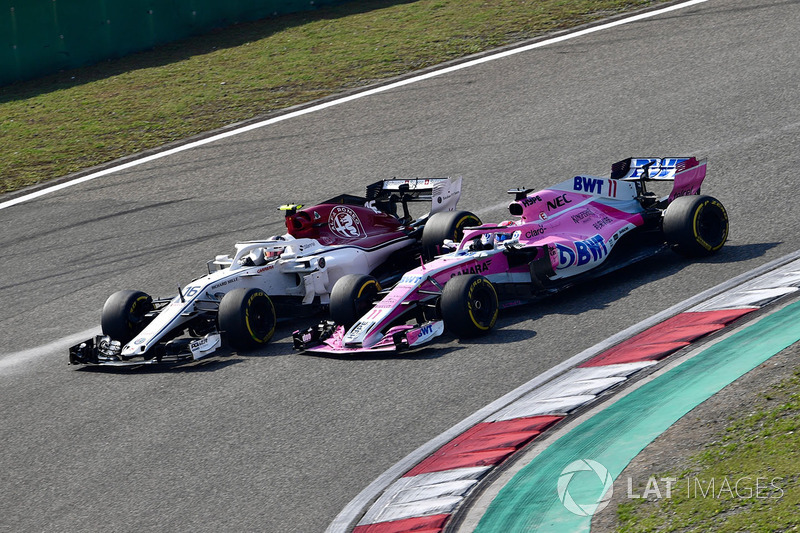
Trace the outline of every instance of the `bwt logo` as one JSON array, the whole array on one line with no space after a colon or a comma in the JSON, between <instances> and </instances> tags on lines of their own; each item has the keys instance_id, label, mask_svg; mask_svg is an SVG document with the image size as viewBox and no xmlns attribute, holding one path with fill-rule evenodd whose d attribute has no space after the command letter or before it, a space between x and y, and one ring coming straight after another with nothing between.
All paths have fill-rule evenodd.
<instances>
[{"instance_id":1,"label":"bwt logo","mask_svg":"<svg viewBox=\"0 0 800 533\"><path fill-rule=\"evenodd\" d=\"M592 194L601 194L605 180L601 178L592 178L580 176L576 176L574 179L573 189L576 191L583 191Z\"/></svg>"},{"instance_id":2,"label":"bwt logo","mask_svg":"<svg viewBox=\"0 0 800 533\"><path fill-rule=\"evenodd\" d=\"M596 262L601 260L608 254L608 250L601 234L596 235L583 241L578 241L574 242L575 250L568 246L556 243L556 247L558 251L559 259L559 269L566 268L573 265L582 266L592 262Z\"/></svg>"},{"instance_id":3,"label":"bwt logo","mask_svg":"<svg viewBox=\"0 0 800 533\"><path fill-rule=\"evenodd\" d=\"M606 507L610 502L613 495L613 478L606 468L598 462L588 459L579 459L569 464L562 470L557 483L557 493L561 502L567 510L579 516L590 516ZM574 484L584 496L588 489L593 489L601 483L603 487L597 492L598 496L587 502L577 503L569 491L570 484L579 472L592 472L599 482L583 480Z\"/></svg>"}]
</instances>

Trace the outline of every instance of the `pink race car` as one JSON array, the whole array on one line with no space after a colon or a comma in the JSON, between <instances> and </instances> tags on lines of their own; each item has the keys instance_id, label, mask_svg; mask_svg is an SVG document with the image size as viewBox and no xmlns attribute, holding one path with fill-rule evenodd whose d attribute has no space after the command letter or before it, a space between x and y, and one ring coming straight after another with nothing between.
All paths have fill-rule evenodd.
<instances>
[{"instance_id":1,"label":"pink race car","mask_svg":"<svg viewBox=\"0 0 800 533\"><path fill-rule=\"evenodd\" d=\"M610 177L578 176L543 190L517 189L508 191L516 196L508 208L514 220L468 228L459 244L447 240L440 256L406 273L387 293L367 290L376 285L370 276L346 275L332 288L330 310L332 320L294 334L294 348L310 352L345 353L404 350L421 346L448 330L458 338L486 334L495 324L499 309L526 303L649 257L669 247L688 257L709 256L722 248L728 237L728 215L720 201L699 192L706 173L706 162L692 157L670 158L631 158L613 164ZM647 190L647 183L674 181L669 193L661 197ZM427 225L448 225L456 213L435 213ZM378 301L363 315L365 298Z\"/></svg>"}]
</instances>

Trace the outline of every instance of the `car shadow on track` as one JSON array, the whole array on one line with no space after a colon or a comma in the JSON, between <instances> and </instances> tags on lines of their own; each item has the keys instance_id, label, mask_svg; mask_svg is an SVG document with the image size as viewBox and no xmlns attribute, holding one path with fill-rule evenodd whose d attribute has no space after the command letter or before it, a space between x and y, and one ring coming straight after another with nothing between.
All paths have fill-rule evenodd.
<instances>
[{"instance_id":1,"label":"car shadow on track","mask_svg":"<svg viewBox=\"0 0 800 533\"><path fill-rule=\"evenodd\" d=\"M460 341L460 344L492 344L502 340L496 333L501 332L503 342L522 340L520 332L536 334L535 330L511 329L518 324L539 319L554 314L576 316L592 310L602 310L608 308L610 304L628 295L636 289L646 284L671 277L693 264L733 264L764 256L767 252L782 243L773 242L742 245L728 245L720 252L708 258L696 259L688 259L667 250L655 256L590 281L578 284L551 296L546 297L533 303L500 311L500 315L494 330L484 337Z\"/></svg>"},{"instance_id":2,"label":"car shadow on track","mask_svg":"<svg viewBox=\"0 0 800 533\"><path fill-rule=\"evenodd\" d=\"M436 359L453 352L459 351L464 348L456 346L437 346L435 345L423 346L413 350L397 352L361 352L350 354L335 354L312 352L302 354L303 357L307 357L348 361L367 361L390 360L394 359L399 360L421 360Z\"/></svg>"},{"instance_id":3,"label":"car shadow on track","mask_svg":"<svg viewBox=\"0 0 800 533\"><path fill-rule=\"evenodd\" d=\"M222 352L218 355L215 355L203 360L180 363L144 364L139 365L123 366L118 366L92 365L79 367L74 371L85 373L130 374L186 373L207 372L220 370L245 361L241 358L237 358L234 354Z\"/></svg>"}]
</instances>

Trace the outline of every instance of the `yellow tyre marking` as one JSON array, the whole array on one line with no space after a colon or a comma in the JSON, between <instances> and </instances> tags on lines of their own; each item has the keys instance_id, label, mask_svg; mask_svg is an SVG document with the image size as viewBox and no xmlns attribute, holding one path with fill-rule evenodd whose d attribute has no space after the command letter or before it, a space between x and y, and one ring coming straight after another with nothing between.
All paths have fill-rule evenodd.
<instances>
[{"instance_id":1,"label":"yellow tyre marking","mask_svg":"<svg viewBox=\"0 0 800 533\"><path fill-rule=\"evenodd\" d=\"M262 295L266 296L267 295L260 291L251 295L251 296L247 302L247 306L245 312L245 324L252 339L259 343L264 343L273 336L277 324L274 324L269 332L262 338L257 337L252 328L250 322L250 313L252 302L258 297ZM274 306L270 300L270 307L273 314L274 314Z\"/></svg>"},{"instance_id":2,"label":"yellow tyre marking","mask_svg":"<svg viewBox=\"0 0 800 533\"><path fill-rule=\"evenodd\" d=\"M462 229L461 225L464 221L474 217L471 215L465 215L456 223L455 230L453 236L453 240L456 241L458 240L458 232L461 228Z\"/></svg>"},{"instance_id":3,"label":"yellow tyre marking","mask_svg":"<svg viewBox=\"0 0 800 533\"><path fill-rule=\"evenodd\" d=\"M369 280L364 284L363 284L359 290L357 297L357 298L361 298L362 295L365 289L371 285L375 285L378 291L382 290L381 289L380 284L375 280Z\"/></svg>"},{"instance_id":4,"label":"yellow tyre marking","mask_svg":"<svg viewBox=\"0 0 800 533\"><path fill-rule=\"evenodd\" d=\"M495 324L498 313L498 308L496 308L488 326L484 326L479 323L478 322L472 312L472 297L474 288L479 285L484 284L489 287L496 298L497 296L493 285L486 283L482 280L477 280L477 282L471 286L468 292L468 313L473 324L478 328L484 331L488 330Z\"/></svg>"},{"instance_id":5,"label":"yellow tyre marking","mask_svg":"<svg viewBox=\"0 0 800 533\"><path fill-rule=\"evenodd\" d=\"M727 239L728 227L728 219L726 211L719 202L706 201L698 207L695 211L693 219L693 231L696 241L707 250L712 251L717 251L723 246ZM698 228L698 218L700 214L707 205L716 205L719 207L725 222L725 229L723 237L719 245L713 247L709 244L699 235Z\"/></svg>"}]
</instances>

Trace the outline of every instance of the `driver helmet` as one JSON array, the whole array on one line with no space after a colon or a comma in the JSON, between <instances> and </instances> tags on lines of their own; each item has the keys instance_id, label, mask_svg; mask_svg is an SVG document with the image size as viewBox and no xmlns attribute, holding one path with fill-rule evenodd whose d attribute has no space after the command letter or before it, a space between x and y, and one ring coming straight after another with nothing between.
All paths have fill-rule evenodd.
<instances>
[{"instance_id":1,"label":"driver helmet","mask_svg":"<svg viewBox=\"0 0 800 533\"><path fill-rule=\"evenodd\" d=\"M511 234L502 233L498 233L496 237L496 242L501 242L511 238ZM511 220L507 220L499 223L498 226L501 227L505 227L514 226L515 222Z\"/></svg>"},{"instance_id":2,"label":"driver helmet","mask_svg":"<svg viewBox=\"0 0 800 533\"><path fill-rule=\"evenodd\" d=\"M278 257L285 251L285 247L278 248L265 252L265 256L267 260ZM267 240L274 241L283 241L287 240L282 236L279 236L272 236Z\"/></svg>"},{"instance_id":3,"label":"driver helmet","mask_svg":"<svg viewBox=\"0 0 800 533\"><path fill-rule=\"evenodd\" d=\"M260 266L266 263L264 248L256 248L251 250L248 254L241 259L240 262L243 266Z\"/></svg>"}]
</instances>

